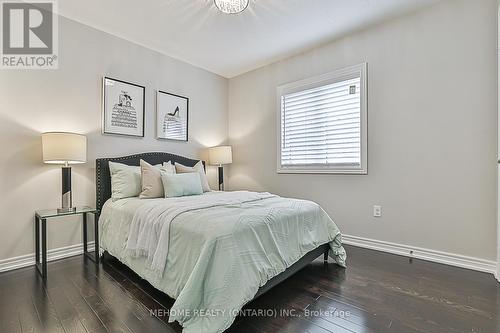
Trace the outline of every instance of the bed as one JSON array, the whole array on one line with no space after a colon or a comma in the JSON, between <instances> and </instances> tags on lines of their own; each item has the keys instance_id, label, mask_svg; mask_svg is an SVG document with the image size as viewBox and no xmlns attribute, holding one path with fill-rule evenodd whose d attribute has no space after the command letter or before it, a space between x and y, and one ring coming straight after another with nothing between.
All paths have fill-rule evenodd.
<instances>
[{"instance_id":1,"label":"bed","mask_svg":"<svg viewBox=\"0 0 500 333\"><path fill-rule=\"evenodd\" d=\"M192 167L199 161L172 154L157 152L113 158L101 158L96 160L96 207L98 212L100 233L99 241L104 257L114 257L158 289L176 300L169 314L169 321L178 321L183 327L183 332L222 332L230 326L243 306L286 279L323 254L325 262L330 256L339 266L345 266L346 255L341 243L341 235L336 225L317 204L304 200L282 198L271 194L242 191L228 192L213 191L197 196L162 199L149 199L129 198L111 201L111 181L109 169L109 161L132 165L139 165L140 158L153 165L169 161ZM146 254L134 247L144 234L149 235L147 247L154 249Z\"/></svg>"}]
</instances>

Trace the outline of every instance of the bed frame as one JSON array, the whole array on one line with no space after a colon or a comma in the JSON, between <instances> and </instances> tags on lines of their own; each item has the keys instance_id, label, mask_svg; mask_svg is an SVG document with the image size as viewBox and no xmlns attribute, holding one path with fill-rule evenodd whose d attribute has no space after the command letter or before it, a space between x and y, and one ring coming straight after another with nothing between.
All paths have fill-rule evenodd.
<instances>
[{"instance_id":1,"label":"bed frame","mask_svg":"<svg viewBox=\"0 0 500 333\"><path fill-rule=\"evenodd\" d=\"M97 213L96 218L99 218L103 205L111 196L111 179L109 167L109 162L117 162L132 166L139 166L141 159L153 165L160 164L167 161L174 163L179 163L188 166L193 166L200 161L168 153L160 152L150 152L121 157L109 158L101 158L96 160L96 207ZM314 260L323 254L325 263L328 259L329 244L323 244L305 255L285 271L271 279L263 286L259 289L255 297L256 298L267 292L272 288L285 280L306 266ZM114 257L105 251L103 255L104 259ZM203 165L205 168L205 161Z\"/></svg>"}]
</instances>

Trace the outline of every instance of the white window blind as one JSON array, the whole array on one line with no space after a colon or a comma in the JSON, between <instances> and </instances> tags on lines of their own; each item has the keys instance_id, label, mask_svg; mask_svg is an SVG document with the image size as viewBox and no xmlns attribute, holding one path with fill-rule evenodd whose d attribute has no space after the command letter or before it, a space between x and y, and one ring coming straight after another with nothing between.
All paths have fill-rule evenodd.
<instances>
[{"instance_id":1,"label":"white window blind","mask_svg":"<svg viewBox=\"0 0 500 333\"><path fill-rule=\"evenodd\" d=\"M279 88L280 112L280 130L278 172L329 172L366 173L365 148L366 133L365 79L365 64L347 69L299 82Z\"/></svg>"}]
</instances>

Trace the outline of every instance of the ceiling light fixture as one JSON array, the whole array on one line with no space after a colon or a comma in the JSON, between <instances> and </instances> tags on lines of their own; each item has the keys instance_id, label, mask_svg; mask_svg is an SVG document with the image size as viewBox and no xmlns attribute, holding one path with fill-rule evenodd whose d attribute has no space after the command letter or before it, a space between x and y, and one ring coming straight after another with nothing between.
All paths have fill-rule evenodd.
<instances>
[{"instance_id":1,"label":"ceiling light fixture","mask_svg":"<svg viewBox=\"0 0 500 333\"><path fill-rule=\"evenodd\" d=\"M249 1L250 0L214 0L215 6L222 12L228 14L237 14L242 12L248 7Z\"/></svg>"}]
</instances>

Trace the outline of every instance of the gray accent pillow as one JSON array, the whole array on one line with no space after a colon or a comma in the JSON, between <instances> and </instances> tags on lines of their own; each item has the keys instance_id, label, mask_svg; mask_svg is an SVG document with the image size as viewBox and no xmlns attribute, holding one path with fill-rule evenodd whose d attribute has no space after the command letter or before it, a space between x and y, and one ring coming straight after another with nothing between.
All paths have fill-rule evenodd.
<instances>
[{"instance_id":1,"label":"gray accent pillow","mask_svg":"<svg viewBox=\"0 0 500 333\"><path fill-rule=\"evenodd\" d=\"M183 165L179 163L175 163L176 172L177 174L186 173L198 173L199 175L203 191L203 192L207 192L211 191L205 172L203 165L201 161L199 161L196 165L192 167L188 167Z\"/></svg>"}]
</instances>

